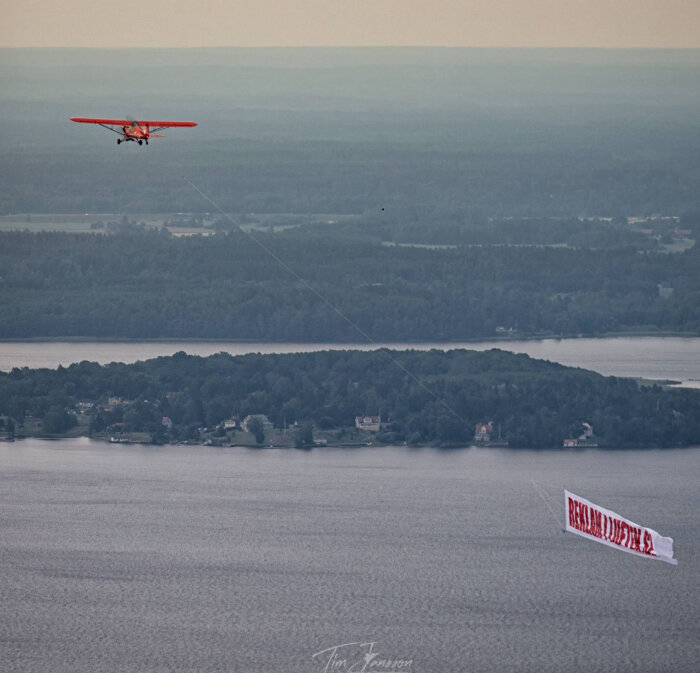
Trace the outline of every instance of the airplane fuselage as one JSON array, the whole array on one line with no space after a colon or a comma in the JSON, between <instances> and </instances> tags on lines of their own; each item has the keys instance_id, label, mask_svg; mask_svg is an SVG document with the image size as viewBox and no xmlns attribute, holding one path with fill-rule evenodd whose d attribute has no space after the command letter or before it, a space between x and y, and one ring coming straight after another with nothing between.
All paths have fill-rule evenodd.
<instances>
[{"instance_id":1,"label":"airplane fuselage","mask_svg":"<svg viewBox=\"0 0 700 673\"><path fill-rule=\"evenodd\" d=\"M143 127L138 125L122 126L123 135L122 138L118 139L117 143L132 141L138 142L141 146L144 140L148 145L149 131L148 127Z\"/></svg>"}]
</instances>

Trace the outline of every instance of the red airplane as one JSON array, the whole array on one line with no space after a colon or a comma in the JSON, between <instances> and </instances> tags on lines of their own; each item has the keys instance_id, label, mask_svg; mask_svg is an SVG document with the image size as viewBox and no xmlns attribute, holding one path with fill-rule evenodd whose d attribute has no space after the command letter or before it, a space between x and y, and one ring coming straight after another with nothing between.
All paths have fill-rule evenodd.
<instances>
[{"instance_id":1,"label":"red airplane","mask_svg":"<svg viewBox=\"0 0 700 673\"><path fill-rule=\"evenodd\" d=\"M117 119L85 118L74 117L70 118L73 122L96 124L116 133L122 137L117 139L117 145L123 142L134 141L141 145L145 142L147 146L149 137L165 137L156 133L164 128L177 127L192 127L197 126L197 122L185 121L165 121Z\"/></svg>"}]
</instances>

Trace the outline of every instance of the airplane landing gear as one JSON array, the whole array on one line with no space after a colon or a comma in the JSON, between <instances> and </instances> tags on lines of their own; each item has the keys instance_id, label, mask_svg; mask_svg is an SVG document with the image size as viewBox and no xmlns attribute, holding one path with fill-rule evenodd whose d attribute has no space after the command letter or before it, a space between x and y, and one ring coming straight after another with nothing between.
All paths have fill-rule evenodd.
<instances>
[{"instance_id":1,"label":"airplane landing gear","mask_svg":"<svg viewBox=\"0 0 700 673\"><path fill-rule=\"evenodd\" d=\"M121 139L118 138L117 141L118 146L121 142Z\"/></svg>"},{"instance_id":2,"label":"airplane landing gear","mask_svg":"<svg viewBox=\"0 0 700 673\"><path fill-rule=\"evenodd\" d=\"M138 140L138 144L141 146L143 143L143 141L142 140Z\"/></svg>"}]
</instances>

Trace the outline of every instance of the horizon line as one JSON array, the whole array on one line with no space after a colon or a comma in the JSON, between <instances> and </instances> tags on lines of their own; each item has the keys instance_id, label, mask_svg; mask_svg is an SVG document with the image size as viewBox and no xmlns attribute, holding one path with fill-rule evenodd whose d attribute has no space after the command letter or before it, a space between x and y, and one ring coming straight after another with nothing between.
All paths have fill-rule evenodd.
<instances>
[{"instance_id":1,"label":"horizon line","mask_svg":"<svg viewBox=\"0 0 700 673\"><path fill-rule=\"evenodd\" d=\"M530 51L543 50L629 51L700 51L700 46L609 46L575 45L568 46L556 45L541 45L535 46L529 45L482 45L478 46L462 45L388 45L378 44L374 45L209 45L187 46L95 46L79 45L75 46L61 45L0 45L0 49L34 50L49 49L82 50L176 50L181 51L234 49L249 50L296 49L302 50L321 49L335 50L348 49L368 50L373 49L421 49L444 50L526 50Z\"/></svg>"}]
</instances>

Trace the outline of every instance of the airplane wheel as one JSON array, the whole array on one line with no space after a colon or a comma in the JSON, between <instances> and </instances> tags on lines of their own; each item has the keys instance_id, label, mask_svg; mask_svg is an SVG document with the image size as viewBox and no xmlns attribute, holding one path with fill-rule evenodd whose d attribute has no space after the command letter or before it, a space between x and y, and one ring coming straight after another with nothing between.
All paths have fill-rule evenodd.
<instances>
[{"instance_id":1,"label":"airplane wheel","mask_svg":"<svg viewBox=\"0 0 700 673\"><path fill-rule=\"evenodd\" d=\"M119 145L121 143L121 139L117 139L117 144Z\"/></svg>"},{"instance_id":2,"label":"airplane wheel","mask_svg":"<svg viewBox=\"0 0 700 673\"><path fill-rule=\"evenodd\" d=\"M144 143L143 142L142 140L139 140L138 143L140 146Z\"/></svg>"}]
</instances>

